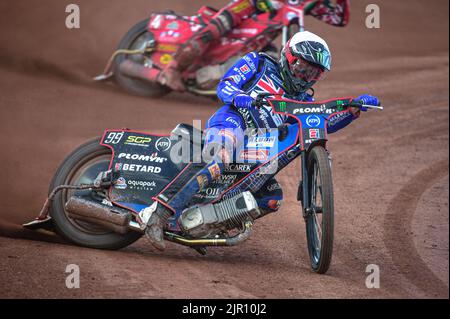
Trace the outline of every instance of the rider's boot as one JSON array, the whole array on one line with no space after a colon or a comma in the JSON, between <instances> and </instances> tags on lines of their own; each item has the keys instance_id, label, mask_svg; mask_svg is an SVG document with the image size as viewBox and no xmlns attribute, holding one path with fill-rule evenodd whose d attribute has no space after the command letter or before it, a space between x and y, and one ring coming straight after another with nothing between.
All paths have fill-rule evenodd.
<instances>
[{"instance_id":1,"label":"rider's boot","mask_svg":"<svg viewBox=\"0 0 450 319\"><path fill-rule=\"evenodd\" d=\"M213 180L218 178L223 170L223 163L213 162L207 165L203 164L191 164L165 189L158 196L153 198L158 202L157 209L151 216L147 224L146 233L147 237L155 248L160 250L164 250L165 246L163 238L164 230L165 225L174 212L182 210L188 203L191 198L198 192L209 184Z\"/></svg>"},{"instance_id":2,"label":"rider's boot","mask_svg":"<svg viewBox=\"0 0 450 319\"><path fill-rule=\"evenodd\" d=\"M164 236L164 227L168 220L172 216L172 212L161 204L158 204L156 211L152 214L147 223L147 226L145 232L146 236L154 247L161 251L165 249Z\"/></svg>"}]
</instances>

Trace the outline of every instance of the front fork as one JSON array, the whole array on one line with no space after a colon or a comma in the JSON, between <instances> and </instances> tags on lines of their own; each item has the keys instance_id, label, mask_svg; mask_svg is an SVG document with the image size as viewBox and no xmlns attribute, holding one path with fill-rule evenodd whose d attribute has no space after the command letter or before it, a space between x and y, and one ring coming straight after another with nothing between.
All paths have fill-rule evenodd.
<instances>
[{"instance_id":1,"label":"front fork","mask_svg":"<svg viewBox=\"0 0 450 319\"><path fill-rule=\"evenodd\" d=\"M307 167L308 159L307 157L309 153L305 150L300 153L301 157L302 179L299 185L297 199L302 202L302 214L305 219L312 213L310 199L308 186L309 184L308 168ZM332 163L332 157L331 155L327 150L330 168Z\"/></svg>"},{"instance_id":2,"label":"front fork","mask_svg":"<svg viewBox=\"0 0 450 319\"><path fill-rule=\"evenodd\" d=\"M299 185L299 192L301 187L301 192L298 197L298 199L302 201L302 206L303 208L302 213L304 218L306 219L309 215L310 205L309 201L310 201L309 191L308 187L309 181L307 166L308 159L307 158L308 153L304 149L301 153L301 158L302 178L301 185Z\"/></svg>"}]
</instances>

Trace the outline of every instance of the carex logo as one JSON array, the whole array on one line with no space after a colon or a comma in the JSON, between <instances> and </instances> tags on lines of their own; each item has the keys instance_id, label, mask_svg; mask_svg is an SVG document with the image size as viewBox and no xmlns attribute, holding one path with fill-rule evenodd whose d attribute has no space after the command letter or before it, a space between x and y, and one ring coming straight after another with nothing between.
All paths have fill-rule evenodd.
<instances>
[{"instance_id":1,"label":"carex logo","mask_svg":"<svg viewBox=\"0 0 450 319\"><path fill-rule=\"evenodd\" d=\"M306 120L306 124L310 127L318 127L320 125L321 121L319 117L315 115L309 115Z\"/></svg>"}]
</instances>

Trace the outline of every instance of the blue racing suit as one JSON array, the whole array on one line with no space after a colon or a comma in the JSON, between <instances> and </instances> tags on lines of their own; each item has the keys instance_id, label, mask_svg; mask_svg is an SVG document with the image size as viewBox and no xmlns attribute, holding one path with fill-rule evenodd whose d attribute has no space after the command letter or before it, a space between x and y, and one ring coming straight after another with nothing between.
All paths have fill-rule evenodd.
<instances>
[{"instance_id":1,"label":"blue racing suit","mask_svg":"<svg viewBox=\"0 0 450 319\"><path fill-rule=\"evenodd\" d=\"M234 65L223 77L217 88L217 95L224 104L207 122L204 152L212 145L219 145L228 150L236 150L244 140L243 132L247 129L258 128L274 129L285 123L298 123L294 118L279 114L275 114L270 106L262 107L238 108L233 105L234 98L239 94L246 94L254 98L261 93L287 94L295 99L303 101L314 101L308 93L303 93L295 95L285 89L278 64L274 59L263 53L252 52L239 59ZM160 194L155 199L163 203L167 207L175 211L182 209L188 200L197 192L214 179L220 176L224 170L224 165L222 161L216 159L194 174L187 172L185 177L181 177L182 187L172 194ZM255 197L263 212L272 212L277 210L282 199L282 192L280 186L273 177L264 185ZM328 123L327 132L332 133L337 131L350 124L355 117L349 111L341 112L329 119Z\"/></svg>"}]
</instances>

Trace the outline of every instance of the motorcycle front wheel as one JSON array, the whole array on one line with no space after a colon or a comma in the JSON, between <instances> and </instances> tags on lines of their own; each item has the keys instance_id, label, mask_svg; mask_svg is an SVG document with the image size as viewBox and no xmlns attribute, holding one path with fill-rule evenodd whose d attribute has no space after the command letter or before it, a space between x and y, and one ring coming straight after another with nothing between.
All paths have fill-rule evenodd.
<instances>
[{"instance_id":1,"label":"motorcycle front wheel","mask_svg":"<svg viewBox=\"0 0 450 319\"><path fill-rule=\"evenodd\" d=\"M115 250L129 245L140 238L142 235L136 232L131 232L124 235L107 230L100 226L76 220L70 218L65 208L65 204L71 196L92 196L93 200L97 200L91 190L64 190L57 193L50 208L50 214L57 233L68 240L78 245L91 248ZM111 150L99 144L98 138L82 145L74 151L65 159L56 172L54 176L49 189L49 193L55 188L60 185L70 185L91 184L100 172L108 170L111 157Z\"/></svg>"},{"instance_id":2,"label":"motorcycle front wheel","mask_svg":"<svg viewBox=\"0 0 450 319\"><path fill-rule=\"evenodd\" d=\"M333 248L334 226L334 205L331 166L327 151L321 146L315 146L309 154L307 166L308 180L309 207L306 208L306 230L308 250L312 269L315 273L323 274L327 272L331 263Z\"/></svg>"}]
</instances>

